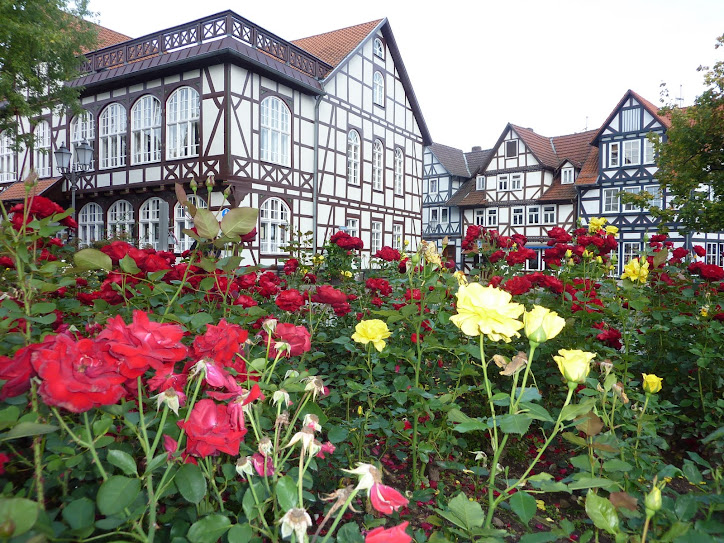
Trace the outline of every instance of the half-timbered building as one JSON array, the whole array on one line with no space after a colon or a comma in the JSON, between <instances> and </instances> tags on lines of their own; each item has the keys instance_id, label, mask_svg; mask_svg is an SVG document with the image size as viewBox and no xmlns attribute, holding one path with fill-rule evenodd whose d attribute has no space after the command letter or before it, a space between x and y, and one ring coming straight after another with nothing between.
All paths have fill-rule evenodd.
<instances>
[{"instance_id":1,"label":"half-timbered building","mask_svg":"<svg viewBox=\"0 0 724 543\"><path fill-rule=\"evenodd\" d=\"M143 245L163 246L167 235L176 253L191 247L192 240L182 232L192 223L175 196L174 183L183 184L193 204L219 209L244 205L260 209L258 234L251 253L257 263L275 264L294 232L312 232L316 247L340 227L363 239L368 256L383 246L400 244L404 238L419 240L421 227L423 146L431 141L388 20L384 19L289 42L229 10L137 39L122 41L86 54L85 75L69 84L82 87L83 114L72 117L63 113L23 122L49 152L19 157L17 176L34 167L42 178L59 179L51 153L62 145L72 149L86 139L94 149L93 169L80 175L76 194L80 232L83 243L123 234ZM189 183L195 179L201 185L197 196L190 195ZM67 179L58 180L67 199L72 191ZM167 208L169 233L162 230ZM214 180L208 195L205 180ZM230 186L228 198L222 192Z\"/></svg>"}]
</instances>

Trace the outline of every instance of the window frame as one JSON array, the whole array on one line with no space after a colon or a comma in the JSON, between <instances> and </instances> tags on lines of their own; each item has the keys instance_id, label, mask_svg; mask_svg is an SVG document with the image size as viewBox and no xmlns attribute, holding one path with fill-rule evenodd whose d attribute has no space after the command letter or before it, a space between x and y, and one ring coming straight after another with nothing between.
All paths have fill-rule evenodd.
<instances>
[{"instance_id":1,"label":"window frame","mask_svg":"<svg viewBox=\"0 0 724 543\"><path fill-rule=\"evenodd\" d=\"M384 145L380 139L376 138L373 143L372 154L372 186L373 190L380 191L384 190Z\"/></svg>"},{"instance_id":2,"label":"window frame","mask_svg":"<svg viewBox=\"0 0 724 543\"><path fill-rule=\"evenodd\" d=\"M181 86L173 91L166 101L166 160L177 160L199 156L200 148L200 126L201 104L199 92L191 86ZM176 101L182 102L177 106Z\"/></svg>"},{"instance_id":3,"label":"window frame","mask_svg":"<svg viewBox=\"0 0 724 543\"><path fill-rule=\"evenodd\" d=\"M371 255L375 255L379 251L382 249L383 243L383 225L382 221L371 221L370 232L370 245Z\"/></svg>"},{"instance_id":4,"label":"window frame","mask_svg":"<svg viewBox=\"0 0 724 543\"><path fill-rule=\"evenodd\" d=\"M361 139L359 133L354 129L349 129L347 136L347 183L354 186L360 186L361 143Z\"/></svg>"},{"instance_id":5,"label":"window frame","mask_svg":"<svg viewBox=\"0 0 724 543\"><path fill-rule=\"evenodd\" d=\"M498 208L487 208L485 215L485 227L498 227ZM494 217L494 221L490 219Z\"/></svg>"},{"instance_id":6,"label":"window frame","mask_svg":"<svg viewBox=\"0 0 724 543\"><path fill-rule=\"evenodd\" d=\"M150 94L146 94L137 99L131 110L131 165L138 165L161 161L161 129L162 125L161 110L161 101L156 97Z\"/></svg>"},{"instance_id":7,"label":"window frame","mask_svg":"<svg viewBox=\"0 0 724 543\"><path fill-rule=\"evenodd\" d=\"M33 151L33 160L34 168L39 178L46 178L52 176L51 147L51 136L50 123L46 120L40 120L33 129L35 145Z\"/></svg>"},{"instance_id":8,"label":"window frame","mask_svg":"<svg viewBox=\"0 0 724 543\"><path fill-rule=\"evenodd\" d=\"M621 167L621 142L617 141L613 142L608 142L608 168Z\"/></svg>"},{"instance_id":9,"label":"window frame","mask_svg":"<svg viewBox=\"0 0 724 543\"><path fill-rule=\"evenodd\" d=\"M603 188L601 192L602 204L601 208L603 213L619 213L621 208L620 202L620 198L618 194L621 190L618 188ZM610 199L608 195L613 194L615 198L615 209L613 208L609 209L607 201Z\"/></svg>"},{"instance_id":10,"label":"window frame","mask_svg":"<svg viewBox=\"0 0 724 543\"><path fill-rule=\"evenodd\" d=\"M486 209L477 209L475 210L474 219L474 223L479 226L485 226L486 214Z\"/></svg>"},{"instance_id":11,"label":"window frame","mask_svg":"<svg viewBox=\"0 0 724 543\"><path fill-rule=\"evenodd\" d=\"M99 117L99 126L98 130L99 150L98 158L99 162L99 169L111 169L125 166L127 157L126 149L127 145L127 112L125 107L116 101L104 107Z\"/></svg>"},{"instance_id":12,"label":"window frame","mask_svg":"<svg viewBox=\"0 0 724 543\"><path fill-rule=\"evenodd\" d=\"M641 241L621 241L620 256L621 270L631 260L636 257L640 258L641 248ZM627 250L634 246L636 250Z\"/></svg>"},{"instance_id":13,"label":"window frame","mask_svg":"<svg viewBox=\"0 0 724 543\"><path fill-rule=\"evenodd\" d=\"M174 205L173 224L173 229L175 241L174 246L174 252L181 253L191 249L195 240L183 232L184 229L192 229L194 226L193 219L188 213L187 207L178 202ZM198 209L208 209L207 201L195 194L189 194L186 199Z\"/></svg>"},{"instance_id":14,"label":"window frame","mask_svg":"<svg viewBox=\"0 0 724 543\"><path fill-rule=\"evenodd\" d=\"M78 242L84 245L89 246L93 243L104 239L104 214L101 206L95 202L89 202L82 207L78 213L77 217L78 227ZM89 217L92 209L93 216Z\"/></svg>"},{"instance_id":15,"label":"window frame","mask_svg":"<svg viewBox=\"0 0 724 543\"><path fill-rule=\"evenodd\" d=\"M0 182L4 182L7 183L17 181L17 154L13 148L12 138L9 136L7 131L0 132Z\"/></svg>"},{"instance_id":16,"label":"window frame","mask_svg":"<svg viewBox=\"0 0 724 543\"><path fill-rule=\"evenodd\" d=\"M89 110L84 110L74 117L71 122L70 138L71 164L75 165L77 147L84 142L88 143L92 148L95 143L95 117ZM94 170L95 157L91 159L90 170Z\"/></svg>"},{"instance_id":17,"label":"window frame","mask_svg":"<svg viewBox=\"0 0 724 543\"><path fill-rule=\"evenodd\" d=\"M519 150L518 139L505 140L505 147L504 158L508 159L513 158L517 158L519 155ZM509 153L510 149L514 149L514 153Z\"/></svg>"},{"instance_id":18,"label":"window frame","mask_svg":"<svg viewBox=\"0 0 724 543\"><path fill-rule=\"evenodd\" d=\"M620 124L621 132L635 132L640 131L641 121L641 108L638 106L634 107L621 109ZM627 125L624 123L630 123Z\"/></svg>"},{"instance_id":19,"label":"window frame","mask_svg":"<svg viewBox=\"0 0 724 543\"><path fill-rule=\"evenodd\" d=\"M383 107L385 106L385 80L384 76L381 71L375 69L373 76L373 103L378 106Z\"/></svg>"},{"instance_id":20,"label":"window frame","mask_svg":"<svg viewBox=\"0 0 724 543\"><path fill-rule=\"evenodd\" d=\"M291 167L291 147L292 143L291 124L291 113L290 109L284 100L277 96L268 96L260 102L260 133L259 137L260 153L260 160L266 162L287 167Z\"/></svg>"},{"instance_id":21,"label":"window frame","mask_svg":"<svg viewBox=\"0 0 724 543\"><path fill-rule=\"evenodd\" d=\"M160 229L161 203L163 200L158 197L151 197L144 201L139 210L138 233L138 245L140 249L147 245L151 245L157 251L160 245L160 236L164 234ZM158 203L157 207L154 205Z\"/></svg>"},{"instance_id":22,"label":"window frame","mask_svg":"<svg viewBox=\"0 0 724 543\"><path fill-rule=\"evenodd\" d=\"M561 184L573 184L575 180L575 169L569 165L568 167L564 167L561 171Z\"/></svg>"},{"instance_id":23,"label":"window frame","mask_svg":"<svg viewBox=\"0 0 724 543\"><path fill-rule=\"evenodd\" d=\"M291 210L287 202L280 198L276 197L269 197L261 204L259 214L259 246L261 254L281 254L285 253L284 247L288 244L289 236L288 230L291 224ZM278 204L276 209L268 209L275 207L274 204Z\"/></svg>"},{"instance_id":24,"label":"window frame","mask_svg":"<svg viewBox=\"0 0 724 543\"><path fill-rule=\"evenodd\" d=\"M511 226L525 226L525 207L521 206L511 207ZM518 217L520 222L516 222Z\"/></svg>"},{"instance_id":25,"label":"window frame","mask_svg":"<svg viewBox=\"0 0 724 543\"><path fill-rule=\"evenodd\" d=\"M404 247L404 225L401 223L393 223L392 228L392 248L399 251L402 251Z\"/></svg>"},{"instance_id":26,"label":"window frame","mask_svg":"<svg viewBox=\"0 0 724 543\"><path fill-rule=\"evenodd\" d=\"M510 174L510 191L518 190L522 190L523 186L523 174L519 173Z\"/></svg>"},{"instance_id":27,"label":"window frame","mask_svg":"<svg viewBox=\"0 0 724 543\"><path fill-rule=\"evenodd\" d=\"M622 148L622 162L624 167L641 165L641 141L638 139L633 139L631 140L624 140Z\"/></svg>"},{"instance_id":28,"label":"window frame","mask_svg":"<svg viewBox=\"0 0 724 543\"><path fill-rule=\"evenodd\" d=\"M437 194L439 191L439 179L437 178L430 178L429 181L428 186L428 190L429 194Z\"/></svg>"},{"instance_id":29,"label":"window frame","mask_svg":"<svg viewBox=\"0 0 724 543\"><path fill-rule=\"evenodd\" d=\"M395 147L394 170L394 186L393 190L395 195L404 195L404 153L400 147Z\"/></svg>"},{"instance_id":30,"label":"window frame","mask_svg":"<svg viewBox=\"0 0 724 543\"><path fill-rule=\"evenodd\" d=\"M498 191L508 191L509 189L509 177L507 174L497 175L497 183Z\"/></svg>"},{"instance_id":31,"label":"window frame","mask_svg":"<svg viewBox=\"0 0 724 543\"><path fill-rule=\"evenodd\" d=\"M134 228L136 224L133 205L127 200L122 199L114 201L109 208L106 215L108 227L107 229L108 239L122 237L124 233L130 240L134 235ZM118 216L122 213L130 213L130 217L125 220L120 220ZM128 209L121 210L116 208L127 207Z\"/></svg>"},{"instance_id":32,"label":"window frame","mask_svg":"<svg viewBox=\"0 0 724 543\"><path fill-rule=\"evenodd\" d=\"M648 137L645 137L643 141L643 164L655 164L656 160L655 145Z\"/></svg>"},{"instance_id":33,"label":"window frame","mask_svg":"<svg viewBox=\"0 0 724 543\"><path fill-rule=\"evenodd\" d=\"M359 237L359 218L350 217L345 220L346 233L353 237Z\"/></svg>"},{"instance_id":34,"label":"window frame","mask_svg":"<svg viewBox=\"0 0 724 543\"><path fill-rule=\"evenodd\" d=\"M527 223L525 224L532 225L541 225L541 206L528 206L527 211ZM532 218L535 217L535 220Z\"/></svg>"},{"instance_id":35,"label":"window frame","mask_svg":"<svg viewBox=\"0 0 724 543\"><path fill-rule=\"evenodd\" d=\"M656 207L660 209L664 209L664 195L661 187L658 183L644 186L644 190L653 196L650 203L650 207ZM653 191L650 189L656 189ZM658 200L658 204L656 203Z\"/></svg>"},{"instance_id":36,"label":"window frame","mask_svg":"<svg viewBox=\"0 0 724 543\"><path fill-rule=\"evenodd\" d=\"M542 224L548 225L552 224L556 224L556 205L542 205L541 208L541 218Z\"/></svg>"},{"instance_id":37,"label":"window frame","mask_svg":"<svg viewBox=\"0 0 724 543\"><path fill-rule=\"evenodd\" d=\"M478 175L477 177L476 175L476 191L484 191L486 186L486 176L482 175Z\"/></svg>"},{"instance_id":38,"label":"window frame","mask_svg":"<svg viewBox=\"0 0 724 543\"><path fill-rule=\"evenodd\" d=\"M379 37L375 37L373 41L373 54L377 57L384 60L385 58L385 50L384 45L382 41Z\"/></svg>"},{"instance_id":39,"label":"window frame","mask_svg":"<svg viewBox=\"0 0 724 543\"><path fill-rule=\"evenodd\" d=\"M635 204L625 203L620 207L623 212L636 212L641 210L641 208ZM635 187L623 187L623 191L630 194L640 194L642 188L637 186Z\"/></svg>"}]
</instances>

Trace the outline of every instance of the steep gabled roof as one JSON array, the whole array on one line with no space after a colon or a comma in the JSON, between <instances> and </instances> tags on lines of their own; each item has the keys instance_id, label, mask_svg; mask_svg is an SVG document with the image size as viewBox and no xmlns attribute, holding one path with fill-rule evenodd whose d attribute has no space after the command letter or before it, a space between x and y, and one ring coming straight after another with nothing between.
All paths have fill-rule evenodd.
<instances>
[{"instance_id":1,"label":"steep gabled roof","mask_svg":"<svg viewBox=\"0 0 724 543\"><path fill-rule=\"evenodd\" d=\"M632 97L637 101L656 119L665 127L668 128L671 126L671 120L669 116L663 116L658 114L659 108L632 90L630 88L624 95L601 126L599 130L596 131L595 136L591 142L592 145L596 145L599 139L608 125L611 123L618 111L629 98Z\"/></svg>"},{"instance_id":2,"label":"steep gabled roof","mask_svg":"<svg viewBox=\"0 0 724 543\"><path fill-rule=\"evenodd\" d=\"M338 66L350 53L354 51L371 32L379 26L383 19L376 20L304 38L292 40L294 44L326 62L334 67Z\"/></svg>"},{"instance_id":3,"label":"steep gabled roof","mask_svg":"<svg viewBox=\"0 0 724 543\"><path fill-rule=\"evenodd\" d=\"M0 194L0 201L23 201L26 195L25 188L25 183L23 179L8 186ZM56 184L61 178L47 178L39 181L34 185L29 194L30 197L34 196L41 195Z\"/></svg>"},{"instance_id":4,"label":"steep gabled roof","mask_svg":"<svg viewBox=\"0 0 724 543\"><path fill-rule=\"evenodd\" d=\"M490 160L493 155L493 149L488 149L484 150L480 148L473 148L473 150L465 154L465 158L467 163L470 176L476 176L481 170Z\"/></svg>"},{"instance_id":5,"label":"steep gabled roof","mask_svg":"<svg viewBox=\"0 0 724 543\"><path fill-rule=\"evenodd\" d=\"M465 155L462 150L452 147L436 143L432 143L429 148L434 155L451 175L461 177L467 178L471 175L467 164Z\"/></svg>"},{"instance_id":6,"label":"steep gabled roof","mask_svg":"<svg viewBox=\"0 0 724 543\"><path fill-rule=\"evenodd\" d=\"M598 173L599 151L598 147L592 146L592 149L583 165L579 174L575 181L575 185L584 185L596 183L598 178Z\"/></svg>"},{"instance_id":7,"label":"steep gabled roof","mask_svg":"<svg viewBox=\"0 0 724 543\"><path fill-rule=\"evenodd\" d=\"M557 168L559 161L552 146L551 138L540 135L531 129L509 124L519 137L531 151L537 160L543 165L553 169Z\"/></svg>"},{"instance_id":8,"label":"steep gabled roof","mask_svg":"<svg viewBox=\"0 0 724 543\"><path fill-rule=\"evenodd\" d=\"M590 131L556 137L552 138L552 144L556 155L558 159L558 168L566 161L569 161L575 167L580 169L591 152L592 148L590 144L591 139L597 130Z\"/></svg>"},{"instance_id":9,"label":"steep gabled roof","mask_svg":"<svg viewBox=\"0 0 724 543\"><path fill-rule=\"evenodd\" d=\"M487 201L484 196L485 192L476 190L476 178L471 178L463 184L461 188L447 201L446 206L472 207L484 205L488 202Z\"/></svg>"}]
</instances>

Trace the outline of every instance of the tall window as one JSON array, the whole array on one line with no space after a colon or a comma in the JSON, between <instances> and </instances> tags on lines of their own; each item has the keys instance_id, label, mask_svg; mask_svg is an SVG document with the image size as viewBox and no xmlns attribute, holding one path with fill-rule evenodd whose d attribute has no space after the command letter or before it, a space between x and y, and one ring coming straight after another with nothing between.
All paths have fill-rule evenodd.
<instances>
[{"instance_id":1,"label":"tall window","mask_svg":"<svg viewBox=\"0 0 724 543\"><path fill-rule=\"evenodd\" d=\"M262 205L260 211L260 240L262 253L280 253L287 244L289 224L289 209L286 203L278 198L268 198Z\"/></svg>"},{"instance_id":2,"label":"tall window","mask_svg":"<svg viewBox=\"0 0 724 543\"><path fill-rule=\"evenodd\" d=\"M524 225L524 207L516 207L512 209L512 224L515 226L520 226Z\"/></svg>"},{"instance_id":3,"label":"tall window","mask_svg":"<svg viewBox=\"0 0 724 543\"><path fill-rule=\"evenodd\" d=\"M508 190L508 175L499 175L498 178L498 190L500 191L504 191Z\"/></svg>"},{"instance_id":4,"label":"tall window","mask_svg":"<svg viewBox=\"0 0 724 543\"><path fill-rule=\"evenodd\" d=\"M450 223L449 222L449 208L445 207L444 207L440 209L440 219L441 223L446 224Z\"/></svg>"},{"instance_id":5,"label":"tall window","mask_svg":"<svg viewBox=\"0 0 724 543\"><path fill-rule=\"evenodd\" d=\"M655 161L655 152L654 143L648 137L644 139L644 149L643 164L653 164ZM656 135L656 139L658 140L660 136Z\"/></svg>"},{"instance_id":6,"label":"tall window","mask_svg":"<svg viewBox=\"0 0 724 543\"><path fill-rule=\"evenodd\" d=\"M129 241L133 236L134 227L135 223L133 206L127 200L117 200L111 206L108 211L108 235L109 239L114 238L123 238Z\"/></svg>"},{"instance_id":7,"label":"tall window","mask_svg":"<svg viewBox=\"0 0 724 543\"><path fill-rule=\"evenodd\" d=\"M438 179L434 178L436 179L430 179L429 182L429 192L430 194L434 194L438 193Z\"/></svg>"},{"instance_id":8,"label":"tall window","mask_svg":"<svg viewBox=\"0 0 724 543\"><path fill-rule=\"evenodd\" d=\"M650 207L663 208L663 197L660 185L649 185L645 187L645 191L652 195L653 198L650 201Z\"/></svg>"},{"instance_id":9,"label":"tall window","mask_svg":"<svg viewBox=\"0 0 724 543\"><path fill-rule=\"evenodd\" d=\"M615 213L619 211L619 199L618 194L619 190L615 188L609 188L603 190L603 213Z\"/></svg>"},{"instance_id":10,"label":"tall window","mask_svg":"<svg viewBox=\"0 0 724 543\"><path fill-rule=\"evenodd\" d=\"M624 211L635 211L639 210L639 206L634 203L626 203L622 206ZM624 189L626 193L633 194L640 194L640 187L629 187Z\"/></svg>"},{"instance_id":11,"label":"tall window","mask_svg":"<svg viewBox=\"0 0 724 543\"><path fill-rule=\"evenodd\" d=\"M0 133L0 182L9 182L16 181L17 177L17 165L16 154L12 147L12 139L8 136L6 132Z\"/></svg>"},{"instance_id":12,"label":"tall window","mask_svg":"<svg viewBox=\"0 0 724 543\"><path fill-rule=\"evenodd\" d=\"M75 161L76 155L76 149L81 143L86 142L92 146L94 145L95 129L95 124L93 114L87 111L84 111L75 117L74 118L71 123L71 161ZM90 168L94 168L92 161Z\"/></svg>"},{"instance_id":13,"label":"tall window","mask_svg":"<svg viewBox=\"0 0 724 543\"><path fill-rule=\"evenodd\" d=\"M402 195L404 190L403 183L403 176L404 158L402 149L396 147L395 151L394 168L394 193L397 195Z\"/></svg>"},{"instance_id":14,"label":"tall window","mask_svg":"<svg viewBox=\"0 0 724 543\"><path fill-rule=\"evenodd\" d=\"M382 246L382 222L373 221L371 224L371 254L374 255L381 250Z\"/></svg>"},{"instance_id":15,"label":"tall window","mask_svg":"<svg viewBox=\"0 0 724 543\"><path fill-rule=\"evenodd\" d=\"M485 190L485 186L486 180L485 176L479 174L476 178L476 189L477 191L481 191Z\"/></svg>"},{"instance_id":16,"label":"tall window","mask_svg":"<svg viewBox=\"0 0 724 543\"><path fill-rule=\"evenodd\" d=\"M167 129L167 137L166 146L168 159L174 159L197 156L199 151L199 134L200 102L198 92L190 87L181 87L174 92L168 100L166 121Z\"/></svg>"},{"instance_id":17,"label":"tall window","mask_svg":"<svg viewBox=\"0 0 724 543\"><path fill-rule=\"evenodd\" d=\"M511 190L520 190L522 187L522 174L512 174L510 178L511 184Z\"/></svg>"},{"instance_id":18,"label":"tall window","mask_svg":"<svg viewBox=\"0 0 724 543\"><path fill-rule=\"evenodd\" d=\"M126 162L126 111L124 107L117 103L113 103L104 109L99 118L99 166L104 169L124 166Z\"/></svg>"},{"instance_id":19,"label":"tall window","mask_svg":"<svg viewBox=\"0 0 724 543\"><path fill-rule=\"evenodd\" d=\"M637 140L627 140L623 142L623 162L624 166L629 165L636 165L640 164L640 140L636 139Z\"/></svg>"},{"instance_id":20,"label":"tall window","mask_svg":"<svg viewBox=\"0 0 724 543\"><path fill-rule=\"evenodd\" d=\"M608 144L609 154L609 167L620 167L620 142L613 142Z\"/></svg>"},{"instance_id":21,"label":"tall window","mask_svg":"<svg viewBox=\"0 0 724 543\"><path fill-rule=\"evenodd\" d=\"M373 49L374 55L380 58L384 59L384 47L382 42L380 38L375 38L373 44Z\"/></svg>"},{"instance_id":22,"label":"tall window","mask_svg":"<svg viewBox=\"0 0 724 543\"><path fill-rule=\"evenodd\" d=\"M290 111L284 102L279 97L271 96L261 101L261 121L260 146L261 160L285 166L290 166L290 148L291 144L290 119Z\"/></svg>"},{"instance_id":23,"label":"tall window","mask_svg":"<svg viewBox=\"0 0 724 543\"><path fill-rule=\"evenodd\" d=\"M574 169L570 167L567 167L562 169L562 176L561 183L564 184L572 184L574 181Z\"/></svg>"},{"instance_id":24,"label":"tall window","mask_svg":"<svg viewBox=\"0 0 724 543\"><path fill-rule=\"evenodd\" d=\"M193 228L193 220L190 216L186 207L177 202L174 208L174 236L176 241L175 246L175 252L180 253L190 249L195 240L183 232L184 229L189 229ZM208 207L206 201L201 197L192 194L187 196L188 201L198 209L204 209Z\"/></svg>"},{"instance_id":25,"label":"tall window","mask_svg":"<svg viewBox=\"0 0 724 543\"><path fill-rule=\"evenodd\" d=\"M135 104L131 112L132 122L132 164L140 164L159 161L161 157L161 104L158 99L149 95L140 98Z\"/></svg>"},{"instance_id":26,"label":"tall window","mask_svg":"<svg viewBox=\"0 0 724 543\"><path fill-rule=\"evenodd\" d=\"M393 224L392 248L401 251L403 248L403 224Z\"/></svg>"},{"instance_id":27,"label":"tall window","mask_svg":"<svg viewBox=\"0 0 724 543\"><path fill-rule=\"evenodd\" d=\"M638 108L626 109L621 111L621 132L627 132L636 131L640 129L640 117L641 109L637 107Z\"/></svg>"},{"instance_id":28,"label":"tall window","mask_svg":"<svg viewBox=\"0 0 724 543\"><path fill-rule=\"evenodd\" d=\"M347 230L347 234L353 237L359 237L359 220L356 218L347 218L345 224Z\"/></svg>"},{"instance_id":29,"label":"tall window","mask_svg":"<svg viewBox=\"0 0 724 543\"><path fill-rule=\"evenodd\" d=\"M556 209L555 205L550 205L546 206L543 206L543 224L555 224L555 213Z\"/></svg>"},{"instance_id":30,"label":"tall window","mask_svg":"<svg viewBox=\"0 0 724 543\"><path fill-rule=\"evenodd\" d=\"M142 248L146 246L151 246L158 251L161 233L160 228L161 199L156 196L145 201L140 209L139 224L139 246Z\"/></svg>"},{"instance_id":31,"label":"tall window","mask_svg":"<svg viewBox=\"0 0 724 543\"><path fill-rule=\"evenodd\" d=\"M633 259L640 256L640 242L623 242L621 248L621 267L625 266L629 262Z\"/></svg>"},{"instance_id":32,"label":"tall window","mask_svg":"<svg viewBox=\"0 0 724 543\"><path fill-rule=\"evenodd\" d=\"M356 185L360 185L360 137L356 130L352 130L348 133L347 148L347 179L349 184Z\"/></svg>"},{"instance_id":33,"label":"tall window","mask_svg":"<svg viewBox=\"0 0 724 543\"><path fill-rule=\"evenodd\" d=\"M514 158L518 156L518 140L516 139L514 140L510 140L505 142L505 158Z\"/></svg>"},{"instance_id":34,"label":"tall window","mask_svg":"<svg viewBox=\"0 0 724 543\"><path fill-rule=\"evenodd\" d=\"M51 155L50 128L47 121L41 121L36 126L34 130L35 141L34 160L34 167L39 177L49 177L51 174L51 168L50 161Z\"/></svg>"},{"instance_id":35,"label":"tall window","mask_svg":"<svg viewBox=\"0 0 724 543\"><path fill-rule=\"evenodd\" d=\"M376 139L373 144L372 163L372 185L374 190L383 190L383 154L384 150L382 142L378 139Z\"/></svg>"},{"instance_id":36,"label":"tall window","mask_svg":"<svg viewBox=\"0 0 724 543\"><path fill-rule=\"evenodd\" d=\"M528 225L535 225L540 224L540 206L532 206L528 208Z\"/></svg>"},{"instance_id":37,"label":"tall window","mask_svg":"<svg viewBox=\"0 0 724 543\"><path fill-rule=\"evenodd\" d=\"M375 70L373 77L373 102L378 105L384 106L385 102L385 84L384 77L381 72Z\"/></svg>"},{"instance_id":38,"label":"tall window","mask_svg":"<svg viewBox=\"0 0 724 543\"><path fill-rule=\"evenodd\" d=\"M80 211L78 215L78 230L79 242L85 245L89 245L99 240L103 239L103 228L104 224L102 208L96 203L87 203Z\"/></svg>"},{"instance_id":39,"label":"tall window","mask_svg":"<svg viewBox=\"0 0 724 543\"><path fill-rule=\"evenodd\" d=\"M439 223L439 208L431 208L429 211L429 226L432 230L436 229Z\"/></svg>"},{"instance_id":40,"label":"tall window","mask_svg":"<svg viewBox=\"0 0 724 543\"><path fill-rule=\"evenodd\" d=\"M498 223L498 208L487 208L486 226L491 227L497 227Z\"/></svg>"},{"instance_id":41,"label":"tall window","mask_svg":"<svg viewBox=\"0 0 724 543\"><path fill-rule=\"evenodd\" d=\"M476 210L475 211L475 224L479 226L485 226L485 210L483 209L478 209Z\"/></svg>"}]
</instances>

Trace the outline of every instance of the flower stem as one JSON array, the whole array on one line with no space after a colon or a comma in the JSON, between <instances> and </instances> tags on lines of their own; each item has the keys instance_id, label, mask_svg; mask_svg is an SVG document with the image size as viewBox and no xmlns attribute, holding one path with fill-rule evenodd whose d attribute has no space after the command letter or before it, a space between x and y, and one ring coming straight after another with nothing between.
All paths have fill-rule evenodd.
<instances>
[{"instance_id":1,"label":"flower stem","mask_svg":"<svg viewBox=\"0 0 724 543\"><path fill-rule=\"evenodd\" d=\"M340 509L333 523L322 542L323 543L327 543L331 535L335 530L337 526L342 518L346 510L352 502L358 491L356 487L351 493Z\"/></svg>"}]
</instances>

